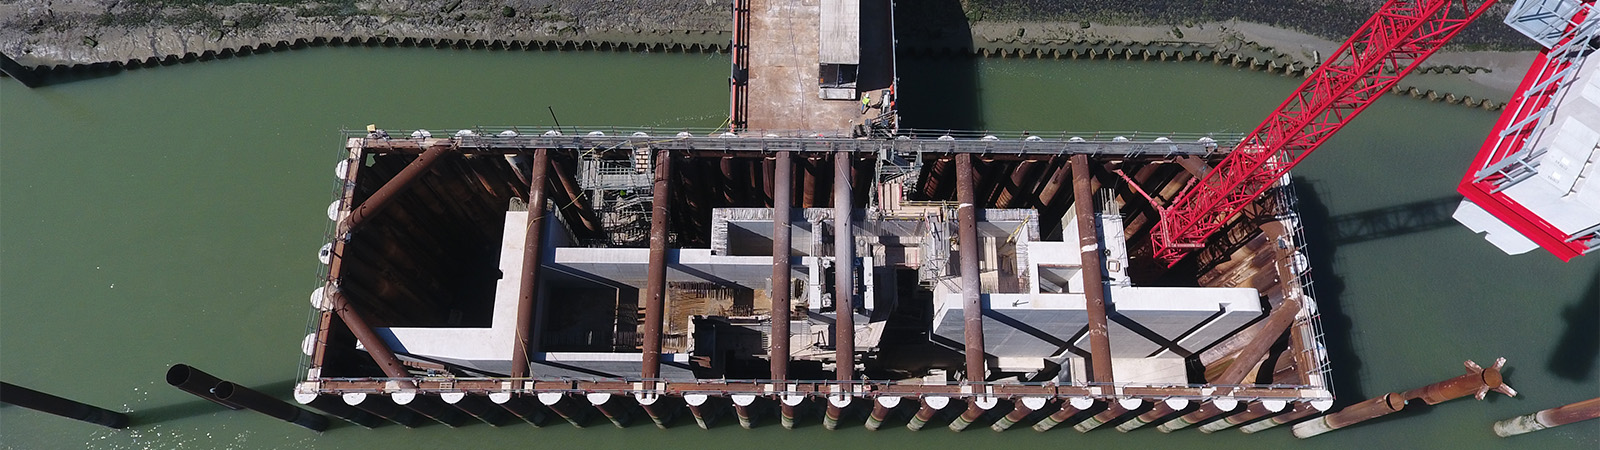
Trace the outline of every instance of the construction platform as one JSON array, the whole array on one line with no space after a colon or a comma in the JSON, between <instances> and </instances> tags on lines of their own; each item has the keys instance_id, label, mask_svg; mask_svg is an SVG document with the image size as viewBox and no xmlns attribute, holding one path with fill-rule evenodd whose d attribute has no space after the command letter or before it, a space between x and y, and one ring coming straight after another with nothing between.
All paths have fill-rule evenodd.
<instances>
[{"instance_id":1,"label":"construction platform","mask_svg":"<svg viewBox=\"0 0 1600 450\"><path fill-rule=\"evenodd\" d=\"M931 132L898 127L890 2L743 0L736 2L729 130L486 128L391 135L377 131L348 134L339 164L321 287L316 290L297 399L314 405L332 395L373 415L418 414L451 424L447 416L502 411L532 422L550 413L577 424L596 410L620 426L639 411L661 427L686 410L702 427L728 409L748 428L769 414L788 426L819 414L829 429L863 414L870 429L902 413L916 429L939 416L956 428L991 420L997 430L1025 421L1042 430L1066 422L1085 430L1110 422L1129 429L1151 422L1175 429L1237 412L1225 420L1302 417L1331 407L1334 393L1292 192L1286 178L1201 249L1171 268L1153 261L1150 236L1157 214L1138 190L1167 201L1236 145L1240 135Z\"/></svg>"}]
</instances>

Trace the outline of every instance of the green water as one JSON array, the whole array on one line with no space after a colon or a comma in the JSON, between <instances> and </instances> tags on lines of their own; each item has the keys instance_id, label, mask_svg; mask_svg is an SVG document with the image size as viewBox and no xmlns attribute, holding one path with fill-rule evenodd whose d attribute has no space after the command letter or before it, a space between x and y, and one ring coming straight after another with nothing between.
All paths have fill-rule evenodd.
<instances>
[{"instance_id":1,"label":"green water","mask_svg":"<svg viewBox=\"0 0 1600 450\"><path fill-rule=\"evenodd\" d=\"M1352 244L1313 247L1317 276L1342 404L1455 376L1463 359L1511 358L1507 378L1523 397L1457 400L1297 443L1285 426L1249 437L1240 433L1074 432L906 430L895 425L873 433L856 426L828 433L815 423L792 432L769 422L752 431L727 421L707 432L685 421L666 431L651 427L489 426L364 429L340 425L320 435L258 414L226 411L164 385L166 366L181 362L284 397L296 373L317 263L340 143L337 130L375 123L392 130L499 124L547 124L552 106L564 125L585 124L715 127L725 120L727 61L724 56L497 52L329 48L147 70L29 90L0 79L0 379L118 410L133 410L134 427L118 431L0 405L0 447L22 449L133 448L620 448L946 448L957 446L1044 448L1079 446L1218 448L1299 446L1309 448L1594 448L1600 444L1600 420L1509 439L1493 437L1492 421L1600 395L1596 357L1600 258L1561 264L1542 252L1508 257L1459 226ZM1205 64L1085 61L901 61L907 118L929 127L1053 130L1247 131L1297 85L1297 80ZM1336 215L1451 195L1455 183L1497 114L1391 96L1369 110L1296 171L1310 183L1304 192Z\"/></svg>"}]
</instances>

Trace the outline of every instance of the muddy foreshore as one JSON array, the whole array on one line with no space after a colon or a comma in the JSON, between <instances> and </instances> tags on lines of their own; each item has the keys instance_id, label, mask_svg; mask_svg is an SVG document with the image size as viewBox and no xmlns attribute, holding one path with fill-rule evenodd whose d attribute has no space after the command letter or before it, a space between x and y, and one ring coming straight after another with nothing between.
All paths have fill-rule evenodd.
<instances>
[{"instance_id":1,"label":"muddy foreshore","mask_svg":"<svg viewBox=\"0 0 1600 450\"><path fill-rule=\"evenodd\" d=\"M455 47L653 49L725 51L730 38L731 6L727 0L269 0L259 4L225 0L0 0L0 51L26 66L67 67L81 65L207 59L206 52L223 57L243 49L269 49L356 39L366 44L437 45L446 40ZM1251 22L1249 14L1204 10L1166 24L1165 12L1152 15L1113 14L1090 8L1040 9L1035 21L1010 12L1026 1L900 1L897 25L902 47L911 53L1071 58L1135 58L1147 48L1186 56L1171 59L1205 59L1296 76L1336 49L1342 36L1321 36L1290 29L1296 22L1321 23L1290 15L1271 25ZM1516 51L1452 50L1435 55L1421 71L1434 73L1410 78L1402 85L1417 86L1424 96L1432 83L1462 91L1460 78L1476 85L1459 95L1505 99L1535 55L1498 30L1486 18L1462 35L1476 48L1502 48ZM1359 12L1373 8L1356 0L1312 0L1327 7L1303 12L1343 17L1359 26ZM1144 0L1151 11L1170 11L1161 0ZM1095 6L1091 1L1069 4Z\"/></svg>"}]
</instances>

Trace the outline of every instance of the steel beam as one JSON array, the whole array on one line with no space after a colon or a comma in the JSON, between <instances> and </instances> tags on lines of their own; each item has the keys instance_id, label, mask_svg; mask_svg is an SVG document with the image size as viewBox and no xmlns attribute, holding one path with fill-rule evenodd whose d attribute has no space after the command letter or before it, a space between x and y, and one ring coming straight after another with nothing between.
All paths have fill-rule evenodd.
<instances>
[{"instance_id":1,"label":"steel beam","mask_svg":"<svg viewBox=\"0 0 1600 450\"><path fill-rule=\"evenodd\" d=\"M1403 397L1395 393L1390 393L1347 407L1339 412L1322 416L1316 419L1296 424L1292 430L1296 438L1304 439L1312 437L1402 410L1407 402Z\"/></svg>"},{"instance_id":2,"label":"steel beam","mask_svg":"<svg viewBox=\"0 0 1600 450\"><path fill-rule=\"evenodd\" d=\"M835 291L834 299L835 309L835 352L837 381L850 381L854 379L854 355L855 339L854 316L855 297L854 268L854 240L852 220L853 213L852 188L850 183L853 155L841 152L834 154L834 182L833 199Z\"/></svg>"},{"instance_id":3,"label":"steel beam","mask_svg":"<svg viewBox=\"0 0 1600 450\"><path fill-rule=\"evenodd\" d=\"M528 184L529 188L527 200L528 214L525 233L522 273L517 310L517 324L511 370L511 378L526 378L529 373L529 356L533 339L538 286L543 258L543 238L547 176L550 163L547 149L535 149Z\"/></svg>"},{"instance_id":4,"label":"steel beam","mask_svg":"<svg viewBox=\"0 0 1600 450\"><path fill-rule=\"evenodd\" d=\"M355 337L365 348L387 377L396 379L402 389L415 389L416 385L411 379L408 371L381 337L368 325L363 317L345 297L342 292L336 291L328 295L328 299L334 312L338 315Z\"/></svg>"},{"instance_id":5,"label":"steel beam","mask_svg":"<svg viewBox=\"0 0 1600 450\"><path fill-rule=\"evenodd\" d=\"M654 389L655 381L660 375L660 359L664 321L664 311L667 291L668 241L673 198L672 193L672 155L667 149L656 152L656 169L653 192L647 284L646 309L642 348L642 368L641 373L646 389Z\"/></svg>"},{"instance_id":6,"label":"steel beam","mask_svg":"<svg viewBox=\"0 0 1600 450\"><path fill-rule=\"evenodd\" d=\"M1088 336L1090 343L1090 377L1093 382L1107 386L1114 382L1113 370L1107 325L1107 317L1102 270L1104 265L1098 236L1094 205L1093 184L1086 155L1073 155L1071 159L1071 174L1073 178L1074 204L1082 254L1082 269L1088 320Z\"/></svg>"},{"instance_id":7,"label":"steel beam","mask_svg":"<svg viewBox=\"0 0 1600 450\"><path fill-rule=\"evenodd\" d=\"M329 425L328 419L324 416L293 405L279 399L227 381L222 381L215 386L214 391L218 398L284 421L318 432L325 431Z\"/></svg>"},{"instance_id":8,"label":"steel beam","mask_svg":"<svg viewBox=\"0 0 1600 450\"><path fill-rule=\"evenodd\" d=\"M433 164L444 154L455 150L455 146L445 142L430 146L425 151L358 206L353 209L339 228L338 236L344 237L357 230L369 219L377 215L390 205L393 199L407 190L416 179L427 173Z\"/></svg>"},{"instance_id":9,"label":"steel beam","mask_svg":"<svg viewBox=\"0 0 1600 450\"><path fill-rule=\"evenodd\" d=\"M986 359L983 330L983 313L981 299L981 284L979 276L979 257L981 244L977 234L977 209L981 206L976 203L972 155L963 153L957 156L956 178L957 176L959 266L961 282L961 293L963 301L964 346L966 380L971 383L982 383L987 380Z\"/></svg>"},{"instance_id":10,"label":"steel beam","mask_svg":"<svg viewBox=\"0 0 1600 450\"><path fill-rule=\"evenodd\" d=\"M773 263L770 283L772 288L770 312L771 318L770 335L770 378L779 381L787 379L788 375L787 369L790 357L790 312L792 308L790 296L792 270L790 265L791 239L792 188L793 162L789 151L779 151L775 157L773 196Z\"/></svg>"}]
</instances>

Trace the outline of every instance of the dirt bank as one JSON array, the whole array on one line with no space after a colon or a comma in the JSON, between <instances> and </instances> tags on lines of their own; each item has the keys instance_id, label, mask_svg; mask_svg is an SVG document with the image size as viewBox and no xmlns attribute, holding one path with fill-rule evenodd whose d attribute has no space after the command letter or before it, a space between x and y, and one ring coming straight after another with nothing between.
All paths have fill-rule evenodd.
<instances>
[{"instance_id":1,"label":"dirt bank","mask_svg":"<svg viewBox=\"0 0 1600 450\"><path fill-rule=\"evenodd\" d=\"M577 41L716 45L724 49L730 37L730 0L258 0L258 4L231 0L0 0L0 50L25 65L66 65L138 60L322 37L366 38L378 37L521 41ZM1129 4L1100 0L1070 2L1015 0L901 0L898 25L903 45L977 48L996 43L1042 47L1074 42L1108 41L1181 43L1248 55L1268 55L1280 65L1292 61L1305 68L1327 54L1377 6L1377 0L1338 0L1203 2L1142 0ZM1533 57L1530 43L1499 23L1500 11L1492 11L1456 40L1460 44L1432 58L1425 66L1462 66L1474 68L1470 74L1417 76L1402 84L1459 91L1462 79L1478 84L1470 95L1505 99Z\"/></svg>"}]
</instances>

